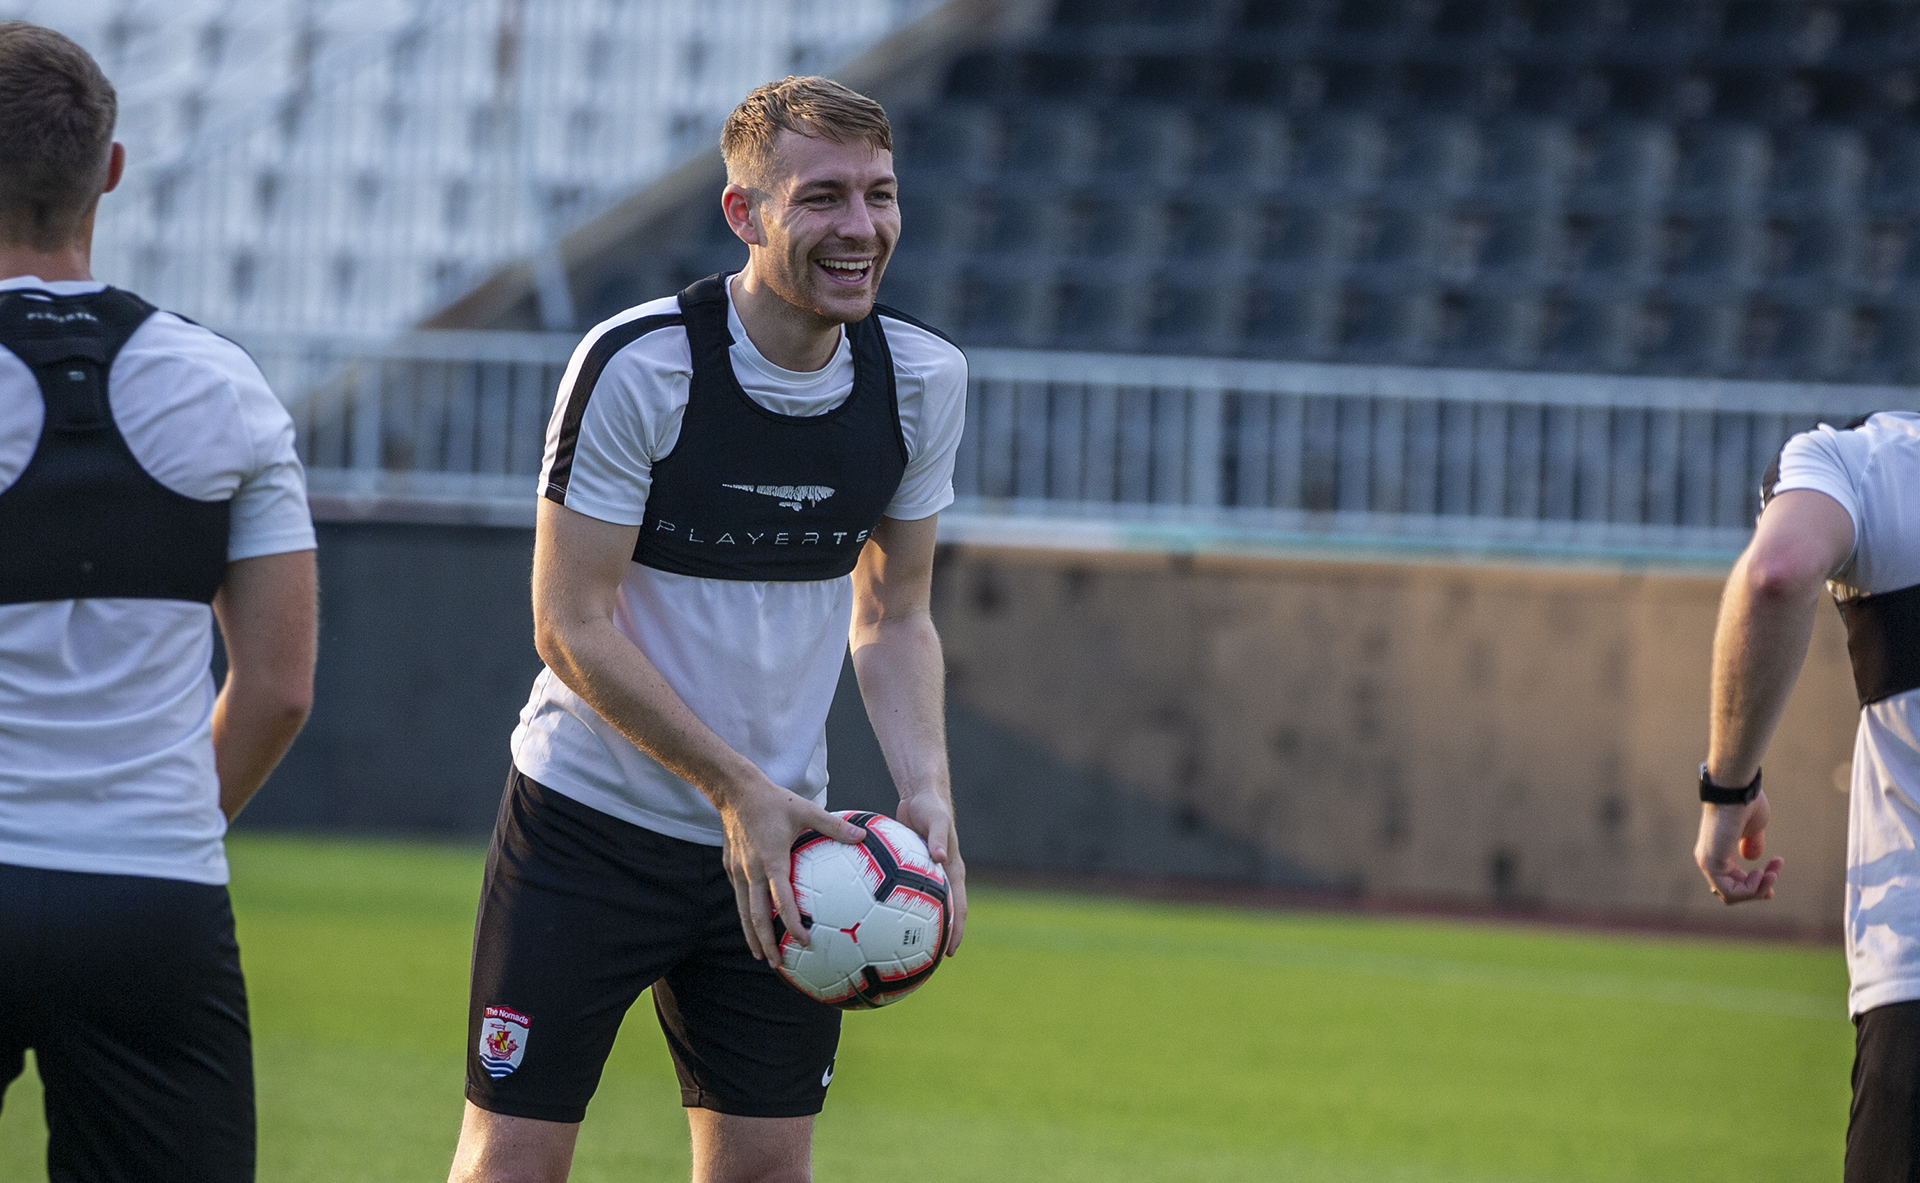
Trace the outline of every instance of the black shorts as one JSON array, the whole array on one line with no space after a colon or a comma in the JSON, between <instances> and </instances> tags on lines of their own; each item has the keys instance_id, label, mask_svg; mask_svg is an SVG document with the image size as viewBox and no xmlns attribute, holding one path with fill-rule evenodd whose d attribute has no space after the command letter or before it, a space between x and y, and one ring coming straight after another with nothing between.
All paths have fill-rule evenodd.
<instances>
[{"instance_id":1,"label":"black shorts","mask_svg":"<svg viewBox=\"0 0 1920 1183\"><path fill-rule=\"evenodd\" d=\"M623 1017L640 992L653 985L655 1007L678 1073L684 1106L755 1118L816 1115L823 1106L838 1043L841 1012L798 993L749 952L719 848L675 839L617 819L540 785L513 769L508 778L488 857L476 929L471 982L466 1097L482 1110L570 1124L582 1120Z\"/></svg>"},{"instance_id":2,"label":"black shorts","mask_svg":"<svg viewBox=\"0 0 1920 1183\"><path fill-rule=\"evenodd\" d=\"M1875 1007L1856 1018L1856 1056L1852 1076L1853 1094L1846 1142L1845 1183L1913 1183L1920 1180L1920 1000Z\"/></svg>"},{"instance_id":3,"label":"black shorts","mask_svg":"<svg viewBox=\"0 0 1920 1183\"><path fill-rule=\"evenodd\" d=\"M244 1183L255 1178L255 1111L247 1003L226 887L163 879L45 870L0 864L0 1092L24 1072L24 1052L31 1047L44 1088L51 1179L153 1183Z\"/></svg>"}]
</instances>

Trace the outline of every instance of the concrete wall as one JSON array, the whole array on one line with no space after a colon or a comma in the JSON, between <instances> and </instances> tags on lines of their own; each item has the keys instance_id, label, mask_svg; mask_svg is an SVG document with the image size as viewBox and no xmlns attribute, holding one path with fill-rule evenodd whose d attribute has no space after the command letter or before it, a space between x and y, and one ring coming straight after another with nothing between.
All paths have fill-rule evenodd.
<instances>
[{"instance_id":1,"label":"concrete wall","mask_svg":"<svg viewBox=\"0 0 1920 1183\"><path fill-rule=\"evenodd\" d=\"M491 825L508 762L507 739L541 662L532 648L529 588L532 532L519 529L365 523L319 525L322 625L314 713L286 759L240 820L248 828L307 828L484 835Z\"/></svg>"},{"instance_id":2,"label":"concrete wall","mask_svg":"<svg viewBox=\"0 0 1920 1183\"><path fill-rule=\"evenodd\" d=\"M949 658L956 769L973 770L986 753L964 753L963 743L983 726L1015 739L1070 776L1041 793L1080 797L1074 808L1042 810L1085 866L1124 871L1127 857L1098 849L1105 833L1128 830L1104 812L1107 800L1147 800L1171 812L1175 835L1233 845L1213 865L1181 869L1275 883L1315 883L1368 892L1775 924L1838 925L1844 880L1845 770L1857 716L1838 613L1823 609L1805 670L1766 764L1773 851L1788 861L1778 898L1766 907L1730 911L1709 895L1689 856L1699 813L1693 782L1705 748L1709 653L1721 577L1386 563L1098 557L967 549L944 556L937 611ZM966 795L997 807L992 818L962 815L975 828L997 826L1036 785L1012 767L995 787L968 780Z\"/></svg>"},{"instance_id":3,"label":"concrete wall","mask_svg":"<svg viewBox=\"0 0 1920 1183\"><path fill-rule=\"evenodd\" d=\"M1834 786L1850 750L1855 713L1838 616L1824 610L1801 684L1767 764L1775 850L1789 861L1779 900L1730 914L1709 896L1688 858L1696 821L1692 771L1704 752L1708 652L1719 588L1718 577L1393 563L1226 560L945 548L938 563L935 611L948 653L950 742L966 852L974 863L1120 875L1161 875L1607 912L1830 926L1840 914L1846 799ZM481 835L489 826L506 765L506 740L539 662L530 645L527 530L343 522L322 526L323 647L314 720L242 824ZM835 807L888 807L891 787L850 677L844 676L829 725Z\"/></svg>"}]
</instances>

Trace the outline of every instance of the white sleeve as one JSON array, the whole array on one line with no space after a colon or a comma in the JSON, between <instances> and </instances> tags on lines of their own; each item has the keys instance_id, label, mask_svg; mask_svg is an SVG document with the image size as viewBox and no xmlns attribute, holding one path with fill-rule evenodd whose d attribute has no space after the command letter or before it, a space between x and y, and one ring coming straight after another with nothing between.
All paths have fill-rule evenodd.
<instances>
[{"instance_id":1,"label":"white sleeve","mask_svg":"<svg viewBox=\"0 0 1920 1183\"><path fill-rule=\"evenodd\" d=\"M1844 507L1852 520L1857 540L1862 529L1860 497L1845 457L1841 434L1825 424L1791 437L1783 447L1778 459L1778 474L1769 495L1774 496L1791 490L1808 489L1825 493Z\"/></svg>"},{"instance_id":2,"label":"white sleeve","mask_svg":"<svg viewBox=\"0 0 1920 1183\"><path fill-rule=\"evenodd\" d=\"M238 355L227 368L237 416L251 448L252 462L231 499L228 561L315 549L316 538L307 498L303 467L296 452L294 423L251 358L235 347Z\"/></svg>"},{"instance_id":3,"label":"white sleeve","mask_svg":"<svg viewBox=\"0 0 1920 1183\"><path fill-rule=\"evenodd\" d=\"M228 556L231 561L315 548L316 542L292 420L249 354L234 343L166 312L157 312L139 327L114 360L108 385L114 420L139 465L164 486L187 497L229 502Z\"/></svg>"},{"instance_id":4,"label":"white sleeve","mask_svg":"<svg viewBox=\"0 0 1920 1183\"><path fill-rule=\"evenodd\" d=\"M307 472L300 467L300 453L294 449L294 424L255 365L248 359L252 380L239 375L234 382L234 401L240 405L240 418L253 445L253 469L240 479L240 488L234 491L227 535L227 562L313 549L313 511L307 508Z\"/></svg>"},{"instance_id":5,"label":"white sleeve","mask_svg":"<svg viewBox=\"0 0 1920 1183\"><path fill-rule=\"evenodd\" d=\"M655 306L650 303L597 327L580 343L563 379L548 427L540 495L585 515L614 524L639 526L644 518L654 461L670 452L677 440L690 389L691 357L684 329L672 325L625 339L611 336ZM619 346L603 362L594 356L609 344Z\"/></svg>"},{"instance_id":6,"label":"white sleeve","mask_svg":"<svg viewBox=\"0 0 1920 1183\"><path fill-rule=\"evenodd\" d=\"M953 475L956 455L965 424L965 402L969 375L963 353L946 342L921 331L930 344L925 362L907 358L900 379L915 378L918 390L909 390L907 381L897 381L901 420L910 458L899 486L884 515L897 520L921 520L940 512L954 501ZM896 359L903 353L920 354L923 350L895 348Z\"/></svg>"}]
</instances>

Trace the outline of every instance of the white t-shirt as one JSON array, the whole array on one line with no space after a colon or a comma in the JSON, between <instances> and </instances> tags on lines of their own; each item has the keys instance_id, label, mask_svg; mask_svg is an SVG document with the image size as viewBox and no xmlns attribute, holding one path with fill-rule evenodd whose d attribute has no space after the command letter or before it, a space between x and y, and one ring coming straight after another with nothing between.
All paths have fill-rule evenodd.
<instances>
[{"instance_id":1,"label":"white t-shirt","mask_svg":"<svg viewBox=\"0 0 1920 1183\"><path fill-rule=\"evenodd\" d=\"M793 582L707 579L675 574L631 563L622 582L615 626L642 651L698 718L779 785L824 804L827 781L826 717L842 664L852 607L851 577ZM551 673L541 671L512 738L513 759L524 775L593 808L668 836L710 845L723 843L718 813L704 795L635 747ZM675 325L643 335L612 355L598 380L580 423L565 491L566 507L607 522L638 527L644 519L653 463L671 452L678 439L690 389L691 356L685 329ZM966 363L960 350L933 333L901 320L882 318L896 373L896 396L908 460L900 486L884 514L898 520L923 520L951 504L954 459L964 422ZM846 333L828 366L806 374L773 365L755 348L734 311L729 290L728 322L733 370L746 394L767 409L790 416L824 415L851 393L854 369ZM637 318L679 312L674 297L641 304L593 328L575 351L550 422L540 488L548 489L572 383L592 345L606 333Z\"/></svg>"},{"instance_id":2,"label":"white t-shirt","mask_svg":"<svg viewBox=\"0 0 1920 1183\"><path fill-rule=\"evenodd\" d=\"M108 598L0 605L0 864L225 884L227 873L211 736L213 623L208 606L184 601ZM140 325L115 359L107 379L111 414L136 459L161 485L200 501L231 498L229 560L315 548L315 540L289 416L243 349L170 313L158 312ZM17 481L37 448L45 405L32 371L17 355L0 347L0 491ZM102 283L0 279L0 291L24 289L71 295L99 291Z\"/></svg>"},{"instance_id":3,"label":"white t-shirt","mask_svg":"<svg viewBox=\"0 0 1920 1183\"><path fill-rule=\"evenodd\" d=\"M1863 707L1855 743L1850 792L1846 917L1852 1015L1892 1003L1920 999L1920 692L1917 688ZM1858 428L1840 431L1826 425L1793 437L1783 449L1775 492L1807 488L1828 494L1847 510L1855 529L1854 551L1829 585L1837 601L1920 585L1920 414L1883 411Z\"/></svg>"}]
</instances>

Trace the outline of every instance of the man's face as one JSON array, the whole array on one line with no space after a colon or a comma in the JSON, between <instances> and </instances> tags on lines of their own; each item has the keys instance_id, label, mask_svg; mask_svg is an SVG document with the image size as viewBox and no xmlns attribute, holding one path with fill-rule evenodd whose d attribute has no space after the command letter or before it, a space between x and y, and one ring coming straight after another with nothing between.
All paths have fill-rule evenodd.
<instances>
[{"instance_id":1,"label":"man's face","mask_svg":"<svg viewBox=\"0 0 1920 1183\"><path fill-rule=\"evenodd\" d=\"M754 201L752 214L763 243L751 246L751 265L757 277L787 302L834 322L849 323L867 317L874 303L883 271L899 236L900 218L891 153L860 142L841 143L782 131L776 141L765 194Z\"/></svg>"}]
</instances>

